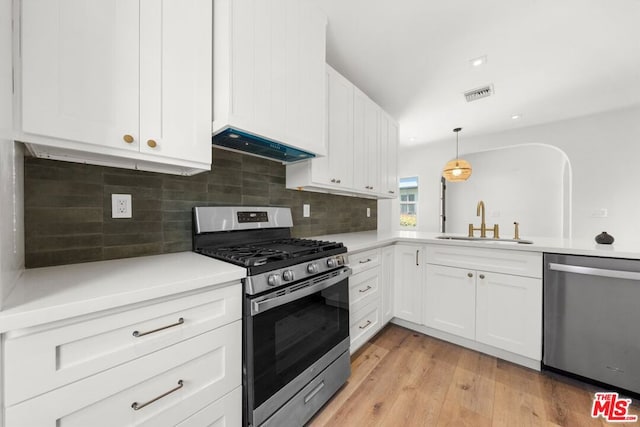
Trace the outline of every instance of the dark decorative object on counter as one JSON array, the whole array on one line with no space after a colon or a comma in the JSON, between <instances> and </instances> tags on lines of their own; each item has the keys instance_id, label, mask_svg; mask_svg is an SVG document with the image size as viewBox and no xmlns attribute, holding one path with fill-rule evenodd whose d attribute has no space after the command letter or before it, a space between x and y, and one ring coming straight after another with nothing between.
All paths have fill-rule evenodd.
<instances>
[{"instance_id":1,"label":"dark decorative object on counter","mask_svg":"<svg viewBox=\"0 0 640 427\"><path fill-rule=\"evenodd\" d=\"M612 244L614 241L614 237L603 231L603 232L595 237L595 241L599 244Z\"/></svg>"}]
</instances>

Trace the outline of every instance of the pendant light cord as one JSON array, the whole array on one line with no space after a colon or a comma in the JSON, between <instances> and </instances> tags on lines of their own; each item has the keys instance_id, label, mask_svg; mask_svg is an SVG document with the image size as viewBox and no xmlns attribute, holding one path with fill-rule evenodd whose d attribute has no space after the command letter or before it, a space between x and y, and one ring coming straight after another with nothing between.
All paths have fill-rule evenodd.
<instances>
[{"instance_id":1,"label":"pendant light cord","mask_svg":"<svg viewBox=\"0 0 640 427\"><path fill-rule=\"evenodd\" d=\"M458 141L459 131L463 130L461 129L463 128L454 128L453 130L456 134L456 161L459 157L458 146Z\"/></svg>"}]
</instances>

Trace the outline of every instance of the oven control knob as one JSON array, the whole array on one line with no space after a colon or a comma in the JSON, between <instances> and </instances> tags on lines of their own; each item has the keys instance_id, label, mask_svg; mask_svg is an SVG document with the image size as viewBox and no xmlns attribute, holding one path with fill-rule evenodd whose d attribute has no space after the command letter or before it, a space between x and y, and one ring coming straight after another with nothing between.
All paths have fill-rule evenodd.
<instances>
[{"instance_id":1,"label":"oven control knob","mask_svg":"<svg viewBox=\"0 0 640 427\"><path fill-rule=\"evenodd\" d=\"M333 258L329 258L328 260L327 258L327 267L332 268L336 267L338 264L337 260Z\"/></svg>"},{"instance_id":2,"label":"oven control knob","mask_svg":"<svg viewBox=\"0 0 640 427\"><path fill-rule=\"evenodd\" d=\"M311 274L314 274L318 272L318 267L316 263L312 263L307 266L307 272Z\"/></svg>"},{"instance_id":3,"label":"oven control knob","mask_svg":"<svg viewBox=\"0 0 640 427\"><path fill-rule=\"evenodd\" d=\"M289 270L287 270L283 272L282 276L285 282L286 281L291 281L295 278L294 277L293 271Z\"/></svg>"},{"instance_id":4,"label":"oven control knob","mask_svg":"<svg viewBox=\"0 0 640 427\"><path fill-rule=\"evenodd\" d=\"M280 276L277 274L272 274L268 276L267 280L267 284L270 286L274 286L278 285L280 280Z\"/></svg>"}]
</instances>

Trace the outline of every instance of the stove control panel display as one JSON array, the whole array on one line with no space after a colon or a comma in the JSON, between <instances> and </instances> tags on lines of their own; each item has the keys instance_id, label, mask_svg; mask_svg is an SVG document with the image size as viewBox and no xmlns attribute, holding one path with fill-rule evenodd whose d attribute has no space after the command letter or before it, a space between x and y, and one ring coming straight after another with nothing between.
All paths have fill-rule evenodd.
<instances>
[{"instance_id":1,"label":"stove control panel display","mask_svg":"<svg viewBox=\"0 0 640 427\"><path fill-rule=\"evenodd\" d=\"M239 211L237 213L238 223L248 223L265 222L269 221L267 211Z\"/></svg>"}]
</instances>

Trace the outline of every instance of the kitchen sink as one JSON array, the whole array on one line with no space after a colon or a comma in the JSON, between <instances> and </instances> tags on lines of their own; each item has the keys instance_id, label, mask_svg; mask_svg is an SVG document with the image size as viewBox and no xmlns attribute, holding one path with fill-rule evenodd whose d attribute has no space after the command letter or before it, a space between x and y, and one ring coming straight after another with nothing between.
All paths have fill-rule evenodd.
<instances>
[{"instance_id":1,"label":"kitchen sink","mask_svg":"<svg viewBox=\"0 0 640 427\"><path fill-rule=\"evenodd\" d=\"M472 241L477 242L502 243L507 244L533 244L533 241L521 239L498 239L483 237L454 236L452 235L441 235L436 237L437 239L448 240Z\"/></svg>"}]
</instances>

